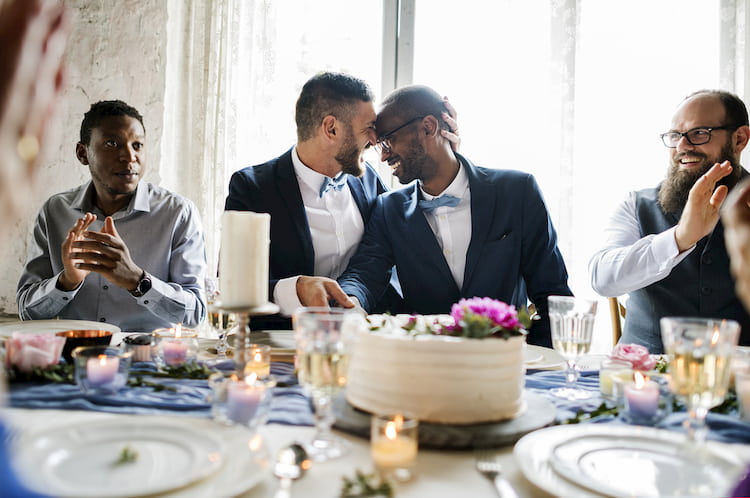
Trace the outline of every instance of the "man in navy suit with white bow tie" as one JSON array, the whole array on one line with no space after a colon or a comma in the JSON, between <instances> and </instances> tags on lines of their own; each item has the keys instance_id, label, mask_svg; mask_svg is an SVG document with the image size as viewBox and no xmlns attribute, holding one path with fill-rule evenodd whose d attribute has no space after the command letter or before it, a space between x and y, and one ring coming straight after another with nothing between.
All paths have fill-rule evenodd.
<instances>
[{"instance_id":1,"label":"man in navy suit with white bow tie","mask_svg":"<svg viewBox=\"0 0 750 498\"><path fill-rule=\"evenodd\" d=\"M233 173L224 209L267 213L271 215L270 238L269 294L280 307L283 315L289 315L299 306L311 303L298 300L298 294L305 295L304 288L309 279L300 275L315 275L335 279L344 271L362 236L376 197L387 189L374 169L363 160L363 153L375 140L375 114L372 89L363 80L341 73L324 72L313 77L305 83L296 104L297 144L282 155L264 164L248 167ZM384 286L380 295L372 297L382 310L395 306L401 298L394 289L396 280L393 286ZM289 318L277 317L267 320L259 317L252 320L255 328L289 328ZM457 138L448 131L444 134L456 142ZM445 118L455 127L455 122L446 114Z\"/></svg>"},{"instance_id":2,"label":"man in navy suit with white bow tie","mask_svg":"<svg viewBox=\"0 0 750 498\"><path fill-rule=\"evenodd\" d=\"M439 95L427 86L411 86L396 90L385 99L376 121L381 158L394 168L393 172L407 187L384 194L377 199L364 236L346 271L338 280L345 295L327 287L328 297L348 306L346 295L356 297L363 308L370 311L388 281L388 269L395 264L403 292L405 312L427 314L448 313L452 304L465 297L491 297L517 306L526 306L529 300L535 304L541 318L531 327L528 343L551 346L546 297L550 295L572 295L567 283L567 270L557 245L557 237L538 186L532 175L518 171L481 168L452 150L448 142L441 136L443 103Z\"/></svg>"}]
</instances>

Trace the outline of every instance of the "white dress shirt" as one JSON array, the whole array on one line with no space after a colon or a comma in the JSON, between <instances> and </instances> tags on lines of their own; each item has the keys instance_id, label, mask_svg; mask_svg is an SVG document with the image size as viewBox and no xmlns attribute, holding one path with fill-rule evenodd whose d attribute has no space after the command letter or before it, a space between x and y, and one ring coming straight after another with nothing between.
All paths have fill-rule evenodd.
<instances>
[{"instance_id":1,"label":"white dress shirt","mask_svg":"<svg viewBox=\"0 0 750 498\"><path fill-rule=\"evenodd\" d=\"M355 251L364 231L364 221L347 183L340 191L331 189L320 198L320 188L326 176L317 172L305 165L300 159L295 146L292 152L292 161L299 186L311 234L314 252L314 275L327 277L335 279L342 274ZM290 315L301 305L296 292L297 275L279 280L273 291L274 302L281 307L281 314Z\"/></svg>"},{"instance_id":2,"label":"white dress shirt","mask_svg":"<svg viewBox=\"0 0 750 498\"><path fill-rule=\"evenodd\" d=\"M672 269L684 259L696 246L680 253L675 238L676 226L658 234L641 237L640 228L636 214L636 192L631 192L610 218L604 231L605 241L602 249L595 253L589 263L592 287L600 295L611 297L622 295L647 286L668 276Z\"/></svg>"},{"instance_id":3,"label":"white dress shirt","mask_svg":"<svg viewBox=\"0 0 750 498\"><path fill-rule=\"evenodd\" d=\"M459 171L451 184L441 193L437 196L432 196L424 191L420 181L419 188L423 199L430 200L443 195L450 195L460 199L460 203L454 207L442 206L430 211L422 211L436 238L459 289L462 289L466 261L466 257L471 237L471 198L468 180L464 166L459 162Z\"/></svg>"}]
</instances>

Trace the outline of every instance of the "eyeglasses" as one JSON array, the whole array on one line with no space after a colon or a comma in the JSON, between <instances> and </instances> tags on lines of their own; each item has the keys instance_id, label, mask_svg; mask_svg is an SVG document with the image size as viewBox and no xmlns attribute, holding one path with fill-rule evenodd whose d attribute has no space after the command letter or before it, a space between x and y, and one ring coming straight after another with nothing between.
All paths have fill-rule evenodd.
<instances>
[{"instance_id":1,"label":"eyeglasses","mask_svg":"<svg viewBox=\"0 0 750 498\"><path fill-rule=\"evenodd\" d=\"M685 137L690 144L696 146L708 143L711 139L711 132L715 130L730 130L736 128L735 126L718 126L716 127L700 127L691 129L685 132L672 131L661 134L660 136L665 146L671 148L676 148L682 137Z\"/></svg>"},{"instance_id":2,"label":"eyeglasses","mask_svg":"<svg viewBox=\"0 0 750 498\"><path fill-rule=\"evenodd\" d=\"M390 140L397 132L409 125L417 121L425 118L427 116L418 116L408 121L387 133L384 134L377 138L376 142L374 146L378 152L382 153L383 152L390 153L392 149L391 148Z\"/></svg>"}]
</instances>

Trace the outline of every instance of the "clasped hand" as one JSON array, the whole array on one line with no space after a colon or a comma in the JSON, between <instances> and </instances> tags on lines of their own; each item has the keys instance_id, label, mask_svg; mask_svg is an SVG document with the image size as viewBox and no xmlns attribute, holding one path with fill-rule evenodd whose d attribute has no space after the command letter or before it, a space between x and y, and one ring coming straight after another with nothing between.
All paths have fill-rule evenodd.
<instances>
[{"instance_id":1,"label":"clasped hand","mask_svg":"<svg viewBox=\"0 0 750 498\"><path fill-rule=\"evenodd\" d=\"M59 285L65 290L72 290L79 286L90 272L98 273L112 283L127 290L135 289L143 272L132 260L126 245L119 235L111 217L106 217L101 232L87 230L97 217L88 212L84 217L80 218L72 228L62 245L62 255L64 270L58 281Z\"/></svg>"}]
</instances>

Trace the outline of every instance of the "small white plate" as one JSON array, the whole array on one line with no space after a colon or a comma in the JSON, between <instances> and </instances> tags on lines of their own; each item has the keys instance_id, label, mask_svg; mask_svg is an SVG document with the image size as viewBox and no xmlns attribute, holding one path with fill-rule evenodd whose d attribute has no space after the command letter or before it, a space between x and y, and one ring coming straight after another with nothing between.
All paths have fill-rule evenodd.
<instances>
[{"instance_id":1,"label":"small white plate","mask_svg":"<svg viewBox=\"0 0 750 498\"><path fill-rule=\"evenodd\" d=\"M544 358L543 354L537 350L530 349L528 344L524 350L524 363L528 366L538 362L542 361Z\"/></svg>"},{"instance_id":2,"label":"small white plate","mask_svg":"<svg viewBox=\"0 0 750 498\"><path fill-rule=\"evenodd\" d=\"M601 497L604 491L594 490L576 482L572 476L562 475L554 469L552 461L555 449L570 441L597 436L623 440L634 439L655 441L655 445L661 443L666 445L684 442L685 436L681 433L640 426L604 424L577 424L557 426L541 429L526 435L518 441L514 448L514 455L522 472L527 479L540 488L556 496L574 496L578 498L588 498ZM739 445L731 445L707 441L704 448L716 455L722 454L731 463L725 470L723 486L730 488L736 482L735 469L744 469L747 451L740 451ZM630 478L627 482L632 483L629 495L626 490L621 494L612 494L608 496L643 496L635 492L637 485L642 486L644 481L649 479L648 475L639 468L629 467L627 462L620 461L612 472L619 472L619 479ZM715 488L706 496L721 496L721 489ZM667 492L664 496L673 496L676 494ZM679 483L671 482L676 490Z\"/></svg>"},{"instance_id":3,"label":"small white plate","mask_svg":"<svg viewBox=\"0 0 750 498\"><path fill-rule=\"evenodd\" d=\"M114 334L118 333L122 330L114 325L102 322L80 320L54 319L48 320L33 320L6 322L0 323L0 337L9 337L15 332L19 332L25 334L52 334L59 332L70 330L103 330L112 332Z\"/></svg>"},{"instance_id":4,"label":"small white plate","mask_svg":"<svg viewBox=\"0 0 750 498\"><path fill-rule=\"evenodd\" d=\"M95 497L108 498L159 494L180 488L205 478L219 470L224 460L222 443L219 438L208 433L198 432L176 421L157 421L136 417L82 425L76 424L21 436L17 444L16 462L20 473L32 489L45 494L62 497ZM125 446L137 453L135 460L129 463L115 464Z\"/></svg>"},{"instance_id":5,"label":"small white plate","mask_svg":"<svg viewBox=\"0 0 750 498\"><path fill-rule=\"evenodd\" d=\"M525 366L529 369L552 370L561 368L565 364L565 360L558 352L553 349L535 345L526 345L525 362ZM531 357L541 356L540 359L531 363L526 360L526 355L531 355Z\"/></svg>"},{"instance_id":6,"label":"small white plate","mask_svg":"<svg viewBox=\"0 0 750 498\"><path fill-rule=\"evenodd\" d=\"M561 476L579 485L610 496L621 498L636 496L646 498L657 498L661 496L685 496L698 497L724 496L741 475L745 467L703 448L688 448L683 434L668 432L659 432L642 436L624 436L608 434L577 437L563 442L553 448L550 463L553 469ZM636 474L639 478L633 479Z\"/></svg>"}]
</instances>

